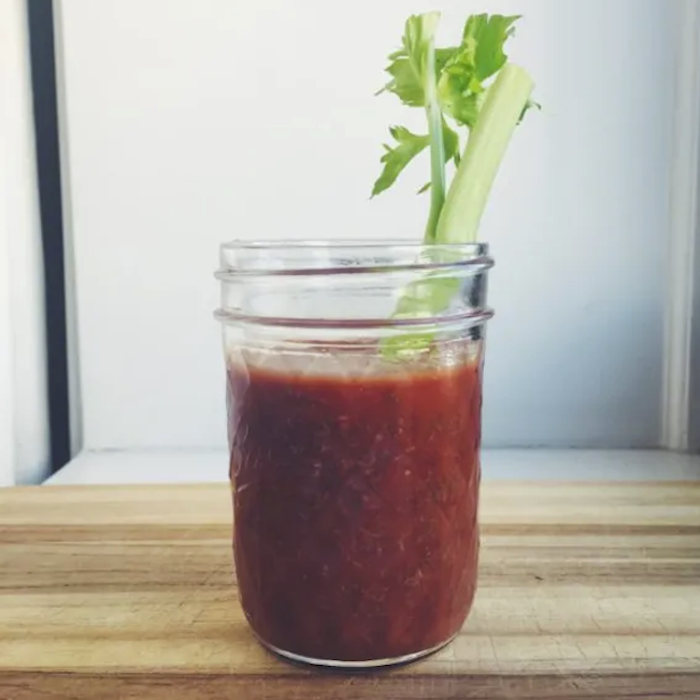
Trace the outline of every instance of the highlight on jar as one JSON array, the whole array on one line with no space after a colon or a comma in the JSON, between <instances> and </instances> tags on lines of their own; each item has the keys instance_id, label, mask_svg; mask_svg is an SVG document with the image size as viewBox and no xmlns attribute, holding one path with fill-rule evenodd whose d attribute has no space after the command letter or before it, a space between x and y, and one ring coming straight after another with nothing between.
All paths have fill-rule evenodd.
<instances>
[{"instance_id":1,"label":"highlight on jar","mask_svg":"<svg viewBox=\"0 0 700 700\"><path fill-rule=\"evenodd\" d=\"M336 667L377 667L415 660L442 648L460 632L474 602L478 575L479 535L478 523L482 390L486 324L493 314L486 303L488 273L493 265L487 244L477 242L479 226L495 176L516 128L531 107L532 80L525 70L509 62L503 48L518 18L483 14L467 18L460 46L435 48L439 14L433 12L408 18L400 49L391 54L387 70L391 79L382 90L425 112L427 133L419 136L400 126L389 129L395 145L385 147L382 171L371 192L374 197L391 186L408 163L423 151L430 166L429 210L424 235L389 243L379 231L375 241L233 241L220 247L221 308L215 313L223 328L234 527L233 549L240 602L253 634L270 650L291 660ZM467 132L463 150L460 146L460 130Z\"/></svg>"}]
</instances>

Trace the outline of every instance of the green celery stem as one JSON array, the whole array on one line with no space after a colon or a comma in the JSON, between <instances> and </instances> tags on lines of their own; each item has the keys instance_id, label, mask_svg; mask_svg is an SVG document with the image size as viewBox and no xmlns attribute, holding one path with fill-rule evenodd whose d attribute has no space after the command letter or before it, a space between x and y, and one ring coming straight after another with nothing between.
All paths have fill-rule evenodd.
<instances>
[{"instance_id":1,"label":"green celery stem","mask_svg":"<svg viewBox=\"0 0 700 700\"><path fill-rule=\"evenodd\" d=\"M426 79L425 89L426 101L426 110L429 130L431 173L431 202L429 216L425 233L425 243L435 242L438 224L445 200L446 183L445 176L445 161L444 140L442 124L442 115L437 94L435 59L435 50L432 40L427 52L425 71Z\"/></svg>"},{"instance_id":2,"label":"green celery stem","mask_svg":"<svg viewBox=\"0 0 700 700\"><path fill-rule=\"evenodd\" d=\"M477 241L479 225L483 214L497 173L510 141L534 87L534 81L523 68L513 64L506 64L501 70L493 84L489 89L483 106L476 123L470 134L462 159L453 179L440 213L434 240L440 243L469 243Z\"/></svg>"}]
</instances>

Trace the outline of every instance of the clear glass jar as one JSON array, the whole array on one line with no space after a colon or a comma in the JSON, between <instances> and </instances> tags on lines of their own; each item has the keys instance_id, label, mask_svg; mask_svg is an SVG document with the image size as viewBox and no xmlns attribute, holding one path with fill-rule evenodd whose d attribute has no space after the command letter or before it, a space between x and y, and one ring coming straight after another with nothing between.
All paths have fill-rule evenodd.
<instances>
[{"instance_id":1,"label":"clear glass jar","mask_svg":"<svg viewBox=\"0 0 700 700\"><path fill-rule=\"evenodd\" d=\"M492 265L485 245L370 244L362 242L302 242L294 243L230 243L221 247L222 308L216 314L223 325L227 378L228 427L234 511L234 555L241 602L251 628L265 646L290 659L328 666L367 667L399 663L419 658L447 644L458 632L470 611L477 580L478 538L477 520L484 325L492 314L485 306L487 272Z\"/></svg>"}]
</instances>

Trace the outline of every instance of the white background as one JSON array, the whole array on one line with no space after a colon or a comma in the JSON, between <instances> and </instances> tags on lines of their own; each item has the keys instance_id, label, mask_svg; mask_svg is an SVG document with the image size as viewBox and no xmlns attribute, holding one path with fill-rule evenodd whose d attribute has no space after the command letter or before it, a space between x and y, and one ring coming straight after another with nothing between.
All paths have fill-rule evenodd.
<instances>
[{"instance_id":1,"label":"white background","mask_svg":"<svg viewBox=\"0 0 700 700\"><path fill-rule=\"evenodd\" d=\"M398 45L405 15L433 7L405 0L357 1L349 5L313 0L198 0L61 0L59 23L64 106L64 160L77 288L77 326L84 444L90 449L224 446L223 368L218 331L210 314L218 302L213 272L219 241L235 238L421 238L428 201L413 194L428 173L426 161L387 195L368 201L389 123L420 127L420 113L409 113L389 96L371 96L384 81L385 56ZM527 118L509 152L481 230L498 262L491 283L491 302L498 312L489 332L484 433L485 445L637 447L656 445L659 437L663 330L663 259L667 229L677 5L666 0L541 0L468 3L444 0L443 37L446 43L457 36L468 11L525 12L511 54L534 74L544 111Z\"/></svg>"},{"instance_id":2,"label":"white background","mask_svg":"<svg viewBox=\"0 0 700 700\"><path fill-rule=\"evenodd\" d=\"M44 317L43 264L36 178L30 71L25 3L20 0L4 0L0 5L0 485L39 482L49 474L49 431L47 411L47 386Z\"/></svg>"}]
</instances>

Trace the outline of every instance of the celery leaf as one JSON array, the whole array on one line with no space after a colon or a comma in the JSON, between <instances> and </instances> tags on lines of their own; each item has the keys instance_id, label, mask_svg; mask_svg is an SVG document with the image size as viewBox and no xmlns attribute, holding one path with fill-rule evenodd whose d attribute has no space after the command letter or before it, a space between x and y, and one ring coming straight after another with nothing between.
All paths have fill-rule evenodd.
<instances>
[{"instance_id":1,"label":"celery leaf","mask_svg":"<svg viewBox=\"0 0 700 700\"><path fill-rule=\"evenodd\" d=\"M384 70L393 78L376 93L390 92L396 95L404 105L415 107L426 107L425 91L427 55L433 41L440 13L431 12L421 15L411 16L406 22L401 48L389 56L390 63ZM435 75L436 81L444 66L459 47L434 49Z\"/></svg>"},{"instance_id":2,"label":"celery leaf","mask_svg":"<svg viewBox=\"0 0 700 700\"><path fill-rule=\"evenodd\" d=\"M476 122L485 99L488 87L483 82L497 73L507 63L507 57L504 51L505 42L513 33L518 16L509 16L481 14L470 16L465 25L462 44L452 54L445 63L438 82L438 94L442 108L459 124L472 128Z\"/></svg>"},{"instance_id":3,"label":"celery leaf","mask_svg":"<svg viewBox=\"0 0 700 700\"><path fill-rule=\"evenodd\" d=\"M460 150L459 135L443 120L443 136L445 156L445 162L452 160L458 165L460 157Z\"/></svg>"},{"instance_id":4,"label":"celery leaf","mask_svg":"<svg viewBox=\"0 0 700 700\"><path fill-rule=\"evenodd\" d=\"M510 16L481 14L471 16L466 22L463 35L463 45L472 50L476 78L480 83L498 72L506 63L507 57L503 50L505 43L514 33L514 24L521 16Z\"/></svg>"},{"instance_id":5,"label":"celery leaf","mask_svg":"<svg viewBox=\"0 0 700 700\"><path fill-rule=\"evenodd\" d=\"M401 172L411 160L429 145L429 135L416 135L404 127L395 126L390 128L390 134L397 143L394 147L384 144L385 152L381 159L384 167L372 190L372 198L391 186Z\"/></svg>"},{"instance_id":6,"label":"celery leaf","mask_svg":"<svg viewBox=\"0 0 700 700\"><path fill-rule=\"evenodd\" d=\"M413 133L405 127L396 126L390 128L390 134L397 143L394 147L384 144L385 153L379 161L384 164L382 172L374 185L372 192L372 198L387 189L394 183L399 175L412 159L425 149L429 144L430 140L429 135L419 135ZM460 155L459 135L443 120L443 134L445 149L445 161L454 160L457 165ZM419 190L419 194L429 189L430 182Z\"/></svg>"},{"instance_id":7,"label":"celery leaf","mask_svg":"<svg viewBox=\"0 0 700 700\"><path fill-rule=\"evenodd\" d=\"M532 99L528 99L528 100L520 115L518 122L520 124L523 120L525 116L530 110L535 109L540 112L542 108L541 104Z\"/></svg>"}]
</instances>

